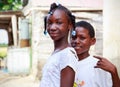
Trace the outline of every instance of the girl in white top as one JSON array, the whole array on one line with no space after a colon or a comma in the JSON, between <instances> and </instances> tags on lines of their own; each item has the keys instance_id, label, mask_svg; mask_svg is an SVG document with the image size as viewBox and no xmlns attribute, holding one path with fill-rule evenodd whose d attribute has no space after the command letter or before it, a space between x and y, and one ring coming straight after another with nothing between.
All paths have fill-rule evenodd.
<instances>
[{"instance_id":1,"label":"girl in white top","mask_svg":"<svg viewBox=\"0 0 120 87\"><path fill-rule=\"evenodd\" d=\"M112 82L111 75L110 73L103 70L99 68L94 68L96 65L98 61L99 60L95 59L93 56L89 56L84 59L80 61L79 60L78 67L76 75L75 85L78 85L73 87L112 87Z\"/></svg>"},{"instance_id":2,"label":"girl in white top","mask_svg":"<svg viewBox=\"0 0 120 87\"><path fill-rule=\"evenodd\" d=\"M70 30L74 28L75 22L75 18L68 9L63 6L60 4L52 3L50 9L49 13L45 18L45 31L44 33L48 32L54 43L54 51L48 59L47 63L46 64L43 69L42 78L40 83L40 87L73 87L75 75L75 71L77 66L77 59L76 54L73 48L69 46L68 41L68 35Z\"/></svg>"},{"instance_id":3,"label":"girl in white top","mask_svg":"<svg viewBox=\"0 0 120 87\"><path fill-rule=\"evenodd\" d=\"M110 73L104 70L99 68L94 68L99 66L97 66L99 60L95 58L92 56L90 56L89 51L90 47L96 43L94 42L96 42L94 29L90 23L83 21L81 21L76 23L76 29L75 27L76 35L74 36L72 36L71 43L72 47L73 46L77 53L78 59L79 57L78 68L76 72L76 77L74 87L113 87L112 77Z\"/></svg>"}]
</instances>

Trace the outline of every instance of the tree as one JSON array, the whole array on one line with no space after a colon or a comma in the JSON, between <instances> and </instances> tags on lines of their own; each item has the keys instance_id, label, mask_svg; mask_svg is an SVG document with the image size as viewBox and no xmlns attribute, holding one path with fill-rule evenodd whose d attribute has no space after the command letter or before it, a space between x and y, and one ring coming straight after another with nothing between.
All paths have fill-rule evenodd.
<instances>
[{"instance_id":1,"label":"tree","mask_svg":"<svg viewBox=\"0 0 120 87\"><path fill-rule=\"evenodd\" d=\"M22 9L22 1L20 0L0 0L0 11L4 11L11 10L15 11L21 9Z\"/></svg>"}]
</instances>

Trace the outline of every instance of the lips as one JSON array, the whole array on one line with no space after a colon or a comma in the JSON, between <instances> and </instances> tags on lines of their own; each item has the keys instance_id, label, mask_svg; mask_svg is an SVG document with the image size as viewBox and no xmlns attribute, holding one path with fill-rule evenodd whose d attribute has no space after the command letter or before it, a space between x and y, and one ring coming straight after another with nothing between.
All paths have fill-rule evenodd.
<instances>
[{"instance_id":1,"label":"lips","mask_svg":"<svg viewBox=\"0 0 120 87\"><path fill-rule=\"evenodd\" d=\"M50 36L56 36L58 34L56 33L50 33Z\"/></svg>"},{"instance_id":2,"label":"lips","mask_svg":"<svg viewBox=\"0 0 120 87\"><path fill-rule=\"evenodd\" d=\"M59 36L58 33L50 32L49 34L52 39L54 39Z\"/></svg>"},{"instance_id":3,"label":"lips","mask_svg":"<svg viewBox=\"0 0 120 87\"><path fill-rule=\"evenodd\" d=\"M78 49L82 48L82 46L75 44L77 43L72 43L72 47L76 48L74 49Z\"/></svg>"},{"instance_id":4,"label":"lips","mask_svg":"<svg viewBox=\"0 0 120 87\"><path fill-rule=\"evenodd\" d=\"M83 48L81 47L83 46L74 46L74 49L78 50Z\"/></svg>"},{"instance_id":5,"label":"lips","mask_svg":"<svg viewBox=\"0 0 120 87\"><path fill-rule=\"evenodd\" d=\"M82 47L75 46L74 48L76 49L80 49Z\"/></svg>"}]
</instances>

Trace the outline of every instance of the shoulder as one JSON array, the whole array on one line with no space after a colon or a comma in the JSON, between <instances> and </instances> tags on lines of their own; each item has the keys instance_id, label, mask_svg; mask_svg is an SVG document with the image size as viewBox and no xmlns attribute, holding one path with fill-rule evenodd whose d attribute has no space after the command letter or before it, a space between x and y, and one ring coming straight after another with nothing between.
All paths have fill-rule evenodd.
<instances>
[{"instance_id":1,"label":"shoulder","mask_svg":"<svg viewBox=\"0 0 120 87\"><path fill-rule=\"evenodd\" d=\"M75 48L69 47L68 46L67 51L69 56L73 56L77 58L78 59L76 51L73 49Z\"/></svg>"},{"instance_id":2,"label":"shoulder","mask_svg":"<svg viewBox=\"0 0 120 87\"><path fill-rule=\"evenodd\" d=\"M92 58L91 60L97 63L97 62L100 60L96 58L92 55L89 56Z\"/></svg>"},{"instance_id":3,"label":"shoulder","mask_svg":"<svg viewBox=\"0 0 120 87\"><path fill-rule=\"evenodd\" d=\"M71 60L78 60L78 58L75 50L73 49L75 48L69 47L65 48L60 54L60 57L64 60L68 60L66 61Z\"/></svg>"},{"instance_id":4,"label":"shoulder","mask_svg":"<svg viewBox=\"0 0 120 87\"><path fill-rule=\"evenodd\" d=\"M76 57L78 56L75 56L76 54L73 48L69 47L65 48L60 54L60 61L59 59L60 67L61 69L65 68L67 66L71 67L74 71L75 71L77 67L77 63L78 61Z\"/></svg>"}]
</instances>

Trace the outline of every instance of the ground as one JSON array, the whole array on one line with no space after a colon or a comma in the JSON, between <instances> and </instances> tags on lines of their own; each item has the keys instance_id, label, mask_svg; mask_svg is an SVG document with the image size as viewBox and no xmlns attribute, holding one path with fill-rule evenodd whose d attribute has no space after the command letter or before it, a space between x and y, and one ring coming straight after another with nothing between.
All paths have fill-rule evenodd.
<instances>
[{"instance_id":1,"label":"ground","mask_svg":"<svg viewBox=\"0 0 120 87\"><path fill-rule=\"evenodd\" d=\"M20 75L18 76L17 74L17 76L9 74L8 73L3 71L4 70L0 70L0 87L39 87L39 80L35 80L35 78L31 75L23 75L25 76Z\"/></svg>"}]
</instances>

